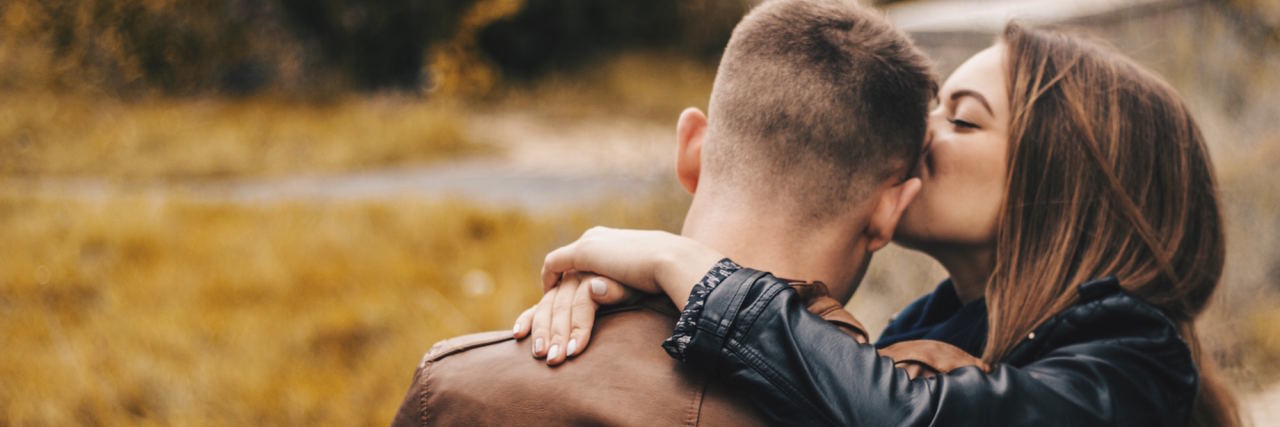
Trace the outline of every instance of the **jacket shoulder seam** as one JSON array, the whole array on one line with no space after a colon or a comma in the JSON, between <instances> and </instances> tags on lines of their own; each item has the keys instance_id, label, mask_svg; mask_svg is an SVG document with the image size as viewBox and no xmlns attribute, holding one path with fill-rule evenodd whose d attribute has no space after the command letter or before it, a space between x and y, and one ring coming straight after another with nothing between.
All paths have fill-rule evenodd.
<instances>
[{"instance_id":1,"label":"jacket shoulder seam","mask_svg":"<svg viewBox=\"0 0 1280 427\"><path fill-rule=\"evenodd\" d=\"M429 420L431 413L428 409L429 396L431 391L431 378L430 376L434 361L427 361L421 369L421 391L418 396L419 404L419 421L423 427L430 425Z\"/></svg>"},{"instance_id":2,"label":"jacket shoulder seam","mask_svg":"<svg viewBox=\"0 0 1280 427\"><path fill-rule=\"evenodd\" d=\"M422 363L424 365L441 360L449 356L476 348L483 347L515 339L511 336L509 331L495 331L487 333L488 337L481 334L475 336L447 339L439 342L432 347L424 357Z\"/></svg>"}]
</instances>

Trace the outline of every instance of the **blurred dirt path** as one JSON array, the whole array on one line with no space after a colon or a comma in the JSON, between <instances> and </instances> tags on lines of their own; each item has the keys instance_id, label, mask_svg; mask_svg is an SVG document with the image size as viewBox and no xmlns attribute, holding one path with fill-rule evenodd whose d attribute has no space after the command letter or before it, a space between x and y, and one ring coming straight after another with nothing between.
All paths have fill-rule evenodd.
<instances>
[{"instance_id":1,"label":"blurred dirt path","mask_svg":"<svg viewBox=\"0 0 1280 427\"><path fill-rule=\"evenodd\" d=\"M92 177L27 179L3 183L9 190L49 197L90 199L140 195L161 198L175 196L230 203L264 203L290 201L358 200L409 198L461 198L492 204L537 209L597 201L607 197L643 193L670 178L674 154L674 126L620 117L602 117L579 119L545 118L522 112L494 112L471 115L466 126L473 139L495 147L495 154L419 166L397 167L338 173L304 173L273 177L121 184L109 179Z\"/></svg>"}]
</instances>

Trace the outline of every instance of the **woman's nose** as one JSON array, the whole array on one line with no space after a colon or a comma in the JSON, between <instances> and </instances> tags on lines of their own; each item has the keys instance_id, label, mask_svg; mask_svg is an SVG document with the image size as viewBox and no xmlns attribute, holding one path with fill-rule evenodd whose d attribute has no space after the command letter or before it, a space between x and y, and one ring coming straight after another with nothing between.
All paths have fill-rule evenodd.
<instances>
[{"instance_id":1,"label":"woman's nose","mask_svg":"<svg viewBox=\"0 0 1280 427\"><path fill-rule=\"evenodd\" d=\"M933 132L937 128L947 123L945 113L942 108L936 108L930 111L926 118L926 125L929 132Z\"/></svg>"}]
</instances>

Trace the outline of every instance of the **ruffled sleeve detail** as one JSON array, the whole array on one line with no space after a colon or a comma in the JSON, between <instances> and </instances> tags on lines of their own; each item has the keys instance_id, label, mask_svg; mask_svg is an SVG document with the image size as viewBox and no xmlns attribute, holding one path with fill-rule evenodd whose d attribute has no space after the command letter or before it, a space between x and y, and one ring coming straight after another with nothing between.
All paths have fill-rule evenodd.
<instances>
[{"instance_id":1,"label":"ruffled sleeve detail","mask_svg":"<svg viewBox=\"0 0 1280 427\"><path fill-rule=\"evenodd\" d=\"M707 299L710 294L721 282L734 273L743 268L727 258L716 263L700 281L693 287L687 303L676 323L672 336L666 340L662 345L669 355L677 360L684 361L684 356L687 348L697 330L697 324L700 318Z\"/></svg>"}]
</instances>

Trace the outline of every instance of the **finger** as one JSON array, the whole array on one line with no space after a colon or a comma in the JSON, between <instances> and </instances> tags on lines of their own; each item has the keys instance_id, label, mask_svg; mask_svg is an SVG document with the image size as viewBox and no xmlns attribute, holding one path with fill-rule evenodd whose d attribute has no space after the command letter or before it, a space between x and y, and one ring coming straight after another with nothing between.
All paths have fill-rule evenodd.
<instances>
[{"instance_id":1,"label":"finger","mask_svg":"<svg viewBox=\"0 0 1280 427\"><path fill-rule=\"evenodd\" d=\"M623 285L612 279L602 276L592 275L590 279L586 280L582 287L589 289L590 298L598 304L604 306L622 304L632 302L636 300L643 295L643 294L629 287Z\"/></svg>"},{"instance_id":2,"label":"finger","mask_svg":"<svg viewBox=\"0 0 1280 427\"><path fill-rule=\"evenodd\" d=\"M519 340L527 336L531 330L533 314L537 306L536 305L526 310L519 315L513 327L513 337Z\"/></svg>"},{"instance_id":3,"label":"finger","mask_svg":"<svg viewBox=\"0 0 1280 427\"><path fill-rule=\"evenodd\" d=\"M594 271L593 265L594 261L590 255L598 249L601 238L597 237L605 232L606 228L597 226L590 229L577 240L567 245L558 248L550 252L544 259L544 264L542 270L542 277L544 290L554 285L561 276L570 271Z\"/></svg>"},{"instance_id":4,"label":"finger","mask_svg":"<svg viewBox=\"0 0 1280 427\"><path fill-rule=\"evenodd\" d=\"M533 318L531 322L531 336L533 339L532 351L535 358L539 358L544 356L548 349L549 330L551 321L551 312L553 308L553 302L559 288L551 288L543 297L534 310Z\"/></svg>"},{"instance_id":5,"label":"finger","mask_svg":"<svg viewBox=\"0 0 1280 427\"><path fill-rule=\"evenodd\" d=\"M563 277L563 273L549 270L546 264L546 260L544 258L544 264L541 271L540 276L542 280L544 294L552 287L556 286Z\"/></svg>"},{"instance_id":6,"label":"finger","mask_svg":"<svg viewBox=\"0 0 1280 427\"><path fill-rule=\"evenodd\" d=\"M579 278L577 274L566 274L557 287L557 291L551 312L550 336L548 351L546 355L546 362L550 365L556 365L564 361L570 327L571 309L573 298L579 284Z\"/></svg>"},{"instance_id":7,"label":"finger","mask_svg":"<svg viewBox=\"0 0 1280 427\"><path fill-rule=\"evenodd\" d=\"M573 258L578 242L575 242L569 244L558 248L550 252L544 259L544 263L542 267L541 276L544 288L544 292L557 284L561 279L564 273L573 269Z\"/></svg>"},{"instance_id":8,"label":"finger","mask_svg":"<svg viewBox=\"0 0 1280 427\"><path fill-rule=\"evenodd\" d=\"M589 343L592 329L594 325L595 315L599 305L591 298L591 287L586 283L580 283L574 294L571 309L569 340L566 346L566 357L574 357L584 351Z\"/></svg>"},{"instance_id":9,"label":"finger","mask_svg":"<svg viewBox=\"0 0 1280 427\"><path fill-rule=\"evenodd\" d=\"M607 233L613 230L612 228L604 226L597 225L590 228L583 233L582 237L591 237L596 236Z\"/></svg>"}]
</instances>

